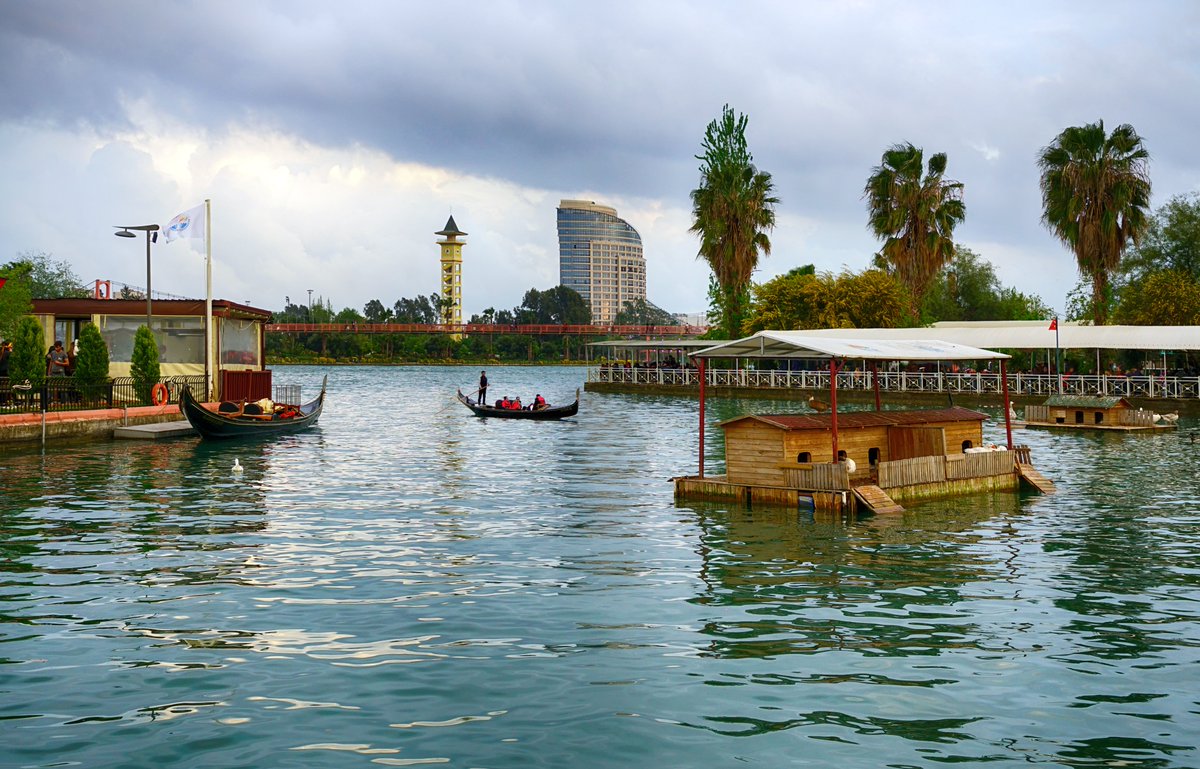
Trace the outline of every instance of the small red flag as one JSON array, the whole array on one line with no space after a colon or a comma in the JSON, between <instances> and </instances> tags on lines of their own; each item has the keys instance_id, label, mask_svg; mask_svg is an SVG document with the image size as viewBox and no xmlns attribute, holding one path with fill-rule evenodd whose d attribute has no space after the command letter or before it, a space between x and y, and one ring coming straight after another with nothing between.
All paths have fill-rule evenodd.
<instances>
[{"instance_id":1,"label":"small red flag","mask_svg":"<svg viewBox=\"0 0 1200 769\"><path fill-rule=\"evenodd\" d=\"M7 280L6 278L0 278L0 288L2 288L6 284Z\"/></svg>"},{"instance_id":2,"label":"small red flag","mask_svg":"<svg viewBox=\"0 0 1200 769\"><path fill-rule=\"evenodd\" d=\"M1049 326L1048 330L1054 331L1057 330L1057 318L1053 318Z\"/></svg>"}]
</instances>

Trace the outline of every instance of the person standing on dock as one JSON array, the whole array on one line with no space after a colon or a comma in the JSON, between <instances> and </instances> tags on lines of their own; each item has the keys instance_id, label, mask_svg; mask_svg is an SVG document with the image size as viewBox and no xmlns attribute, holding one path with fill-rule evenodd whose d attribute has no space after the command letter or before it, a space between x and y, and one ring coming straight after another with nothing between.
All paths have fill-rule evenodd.
<instances>
[{"instance_id":1,"label":"person standing on dock","mask_svg":"<svg viewBox=\"0 0 1200 769\"><path fill-rule=\"evenodd\" d=\"M480 376L477 403L481 405L486 405L486 398L488 385L488 381L486 375L486 371L482 371Z\"/></svg>"}]
</instances>

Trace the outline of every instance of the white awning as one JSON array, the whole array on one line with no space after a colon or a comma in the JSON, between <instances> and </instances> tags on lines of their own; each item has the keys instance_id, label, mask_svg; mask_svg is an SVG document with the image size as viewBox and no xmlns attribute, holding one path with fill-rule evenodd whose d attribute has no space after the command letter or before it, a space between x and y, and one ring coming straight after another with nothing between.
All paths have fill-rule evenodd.
<instances>
[{"instance_id":1,"label":"white awning","mask_svg":"<svg viewBox=\"0 0 1200 769\"><path fill-rule=\"evenodd\" d=\"M847 360L886 361L997 360L1011 357L1003 353L935 339L898 339L836 338L832 336L817 336L807 331L761 331L749 337L718 344L691 354L694 358L835 358Z\"/></svg>"},{"instance_id":2,"label":"white awning","mask_svg":"<svg viewBox=\"0 0 1200 769\"><path fill-rule=\"evenodd\" d=\"M1049 329L1049 321L998 321L994 322L940 322L925 328L875 329L820 329L797 332L816 337L863 340L943 340L960 344L993 348L1028 350L1055 349L1057 332ZM1200 350L1200 326L1102 326L1080 325L1059 321L1056 345L1062 349L1092 349L1170 351Z\"/></svg>"}]
</instances>

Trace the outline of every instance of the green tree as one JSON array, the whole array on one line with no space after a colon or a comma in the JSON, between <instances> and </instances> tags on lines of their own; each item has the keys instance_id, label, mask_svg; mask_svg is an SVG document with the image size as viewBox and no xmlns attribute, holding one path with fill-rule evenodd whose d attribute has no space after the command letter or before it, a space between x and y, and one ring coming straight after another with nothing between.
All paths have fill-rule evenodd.
<instances>
[{"instance_id":1,"label":"green tree","mask_svg":"<svg viewBox=\"0 0 1200 769\"><path fill-rule=\"evenodd\" d=\"M1181 270L1159 270L1129 285L1122 290L1119 304L1114 315L1118 323L1133 325L1200 325L1200 280Z\"/></svg>"},{"instance_id":2,"label":"green tree","mask_svg":"<svg viewBox=\"0 0 1200 769\"><path fill-rule=\"evenodd\" d=\"M32 297L37 299L84 298L89 295L87 290L81 287L83 282L74 272L67 262L54 260L51 255L44 252L25 251L18 254L18 258L3 268L10 276L26 280Z\"/></svg>"},{"instance_id":3,"label":"green tree","mask_svg":"<svg viewBox=\"0 0 1200 769\"><path fill-rule=\"evenodd\" d=\"M1148 172L1149 155L1136 131L1128 124L1120 125L1110 134L1105 133L1103 120L1092 124L1064 129L1039 155L1040 183L1043 201L1043 222L1075 255L1080 274L1091 282L1093 320L1096 325L1106 324L1111 298L1110 275L1120 267L1122 253L1129 244L1138 244L1147 227L1151 184Z\"/></svg>"},{"instance_id":4,"label":"green tree","mask_svg":"<svg viewBox=\"0 0 1200 769\"><path fill-rule=\"evenodd\" d=\"M706 261L717 281L721 314L721 328L727 338L739 337L748 308L751 277L761 255L769 255L772 247L767 232L775 227L775 207L779 201L773 194L774 186L769 173L759 171L755 166L745 136L748 119L725 105L721 117L708 125L702 144L703 154L695 157L700 161L701 185L692 191L693 221L690 231L700 236L699 258Z\"/></svg>"},{"instance_id":5,"label":"green tree","mask_svg":"<svg viewBox=\"0 0 1200 769\"><path fill-rule=\"evenodd\" d=\"M1174 270L1200 280L1200 193L1174 196L1154 212L1141 241L1137 246L1128 250L1120 269L1126 283L1161 270Z\"/></svg>"},{"instance_id":6,"label":"green tree","mask_svg":"<svg viewBox=\"0 0 1200 769\"><path fill-rule=\"evenodd\" d=\"M364 315L367 322L375 324L387 323L392 315L392 311L385 307L382 302L377 299L373 299L366 303L364 307Z\"/></svg>"},{"instance_id":7,"label":"green tree","mask_svg":"<svg viewBox=\"0 0 1200 769\"><path fill-rule=\"evenodd\" d=\"M615 317L614 324L619 325L658 325L663 326L679 324L679 320L672 314L645 299L626 301Z\"/></svg>"},{"instance_id":8,"label":"green tree","mask_svg":"<svg viewBox=\"0 0 1200 769\"><path fill-rule=\"evenodd\" d=\"M27 381L32 385L33 391L39 391L46 378L47 367L45 338L41 324L32 316L27 315L20 320L12 340L13 348L9 361L9 377L11 382L20 383Z\"/></svg>"},{"instance_id":9,"label":"green tree","mask_svg":"<svg viewBox=\"0 0 1200 769\"><path fill-rule=\"evenodd\" d=\"M1025 295L1011 288L1002 286L991 263L969 249L958 245L953 259L933 280L922 303L922 323L941 321L1029 320L1049 318L1052 312L1039 297Z\"/></svg>"},{"instance_id":10,"label":"green tree","mask_svg":"<svg viewBox=\"0 0 1200 769\"><path fill-rule=\"evenodd\" d=\"M883 153L880 165L873 168L864 191L869 217L869 230L884 241L880 255L890 271L909 291L911 316L918 316L921 302L932 280L954 256L953 231L965 218L962 183L945 178L947 159L946 153L935 153L925 165L922 149L909 143L895 144Z\"/></svg>"},{"instance_id":11,"label":"green tree","mask_svg":"<svg viewBox=\"0 0 1200 769\"><path fill-rule=\"evenodd\" d=\"M591 313L587 303L577 291L562 285L543 291L532 288L527 291L520 306L514 308L513 313L518 323L533 324L549 324L562 325L587 324L591 322Z\"/></svg>"},{"instance_id":12,"label":"green tree","mask_svg":"<svg viewBox=\"0 0 1200 769\"><path fill-rule=\"evenodd\" d=\"M836 276L829 272L815 273L799 269L752 288L753 300L747 326L750 332L767 329L794 330L825 328L890 328L910 325L908 293L893 277L878 269L869 269L857 274L848 271Z\"/></svg>"},{"instance_id":13,"label":"green tree","mask_svg":"<svg viewBox=\"0 0 1200 769\"><path fill-rule=\"evenodd\" d=\"M101 393L102 387L109 381L109 356L108 349L96 325L89 322L82 327L79 338L79 351L75 362L74 379L85 400L96 400Z\"/></svg>"},{"instance_id":14,"label":"green tree","mask_svg":"<svg viewBox=\"0 0 1200 769\"><path fill-rule=\"evenodd\" d=\"M0 267L0 277L5 283L0 289L0 340L12 340L15 336L22 319L32 313L31 293L28 280L18 271L8 266Z\"/></svg>"},{"instance_id":15,"label":"green tree","mask_svg":"<svg viewBox=\"0 0 1200 769\"><path fill-rule=\"evenodd\" d=\"M151 391L154 385L160 381L160 371L158 347L150 328L143 324L138 329L135 335L131 361L131 374L135 394L138 400L147 405L152 403Z\"/></svg>"}]
</instances>

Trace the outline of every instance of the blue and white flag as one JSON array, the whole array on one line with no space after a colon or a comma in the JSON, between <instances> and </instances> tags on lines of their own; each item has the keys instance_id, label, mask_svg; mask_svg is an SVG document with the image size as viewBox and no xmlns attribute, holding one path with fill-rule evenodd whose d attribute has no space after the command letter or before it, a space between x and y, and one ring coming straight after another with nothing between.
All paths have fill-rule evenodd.
<instances>
[{"instance_id":1,"label":"blue and white flag","mask_svg":"<svg viewBox=\"0 0 1200 769\"><path fill-rule=\"evenodd\" d=\"M202 204L177 215L163 227L166 241L171 242L180 238L205 238L205 206Z\"/></svg>"}]
</instances>

